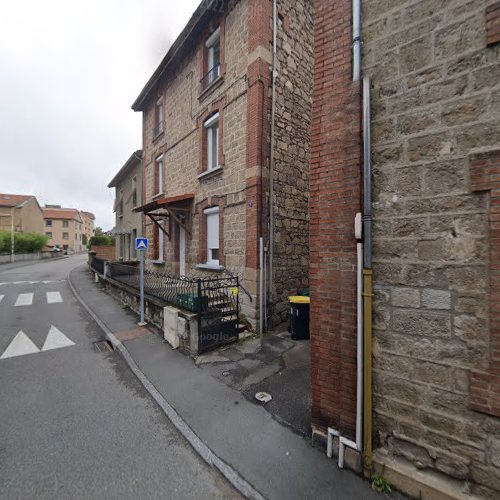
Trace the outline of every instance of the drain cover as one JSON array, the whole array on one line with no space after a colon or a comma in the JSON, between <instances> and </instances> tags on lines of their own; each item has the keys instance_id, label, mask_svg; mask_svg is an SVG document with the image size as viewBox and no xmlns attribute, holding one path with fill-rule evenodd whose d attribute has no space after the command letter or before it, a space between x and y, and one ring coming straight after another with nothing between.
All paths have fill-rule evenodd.
<instances>
[{"instance_id":1,"label":"drain cover","mask_svg":"<svg viewBox=\"0 0 500 500\"><path fill-rule=\"evenodd\" d=\"M255 394L255 398L259 401L265 403L266 403L272 400L272 396L269 394L265 392L259 392Z\"/></svg>"},{"instance_id":2,"label":"drain cover","mask_svg":"<svg viewBox=\"0 0 500 500\"><path fill-rule=\"evenodd\" d=\"M106 340L102 340L104 341L99 341L94 343L94 347L97 351L101 353L106 352L112 352L113 348L110 342Z\"/></svg>"}]
</instances>

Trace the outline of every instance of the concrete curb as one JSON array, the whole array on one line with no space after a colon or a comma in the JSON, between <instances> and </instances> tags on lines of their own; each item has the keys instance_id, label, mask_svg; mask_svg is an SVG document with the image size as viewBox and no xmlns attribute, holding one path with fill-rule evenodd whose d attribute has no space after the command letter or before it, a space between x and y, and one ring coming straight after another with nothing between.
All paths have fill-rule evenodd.
<instances>
[{"instance_id":1,"label":"concrete curb","mask_svg":"<svg viewBox=\"0 0 500 500\"><path fill-rule=\"evenodd\" d=\"M92 310L86 303L77 291L71 280L72 269L68 276L68 282L74 296L82 306L96 322L104 333L106 338L121 355L131 370L173 424L205 462L211 466L215 467L231 484L236 489L243 495L249 499L262 500L266 499L234 469L217 456L196 434L162 395L140 369L122 342L116 338L112 332Z\"/></svg>"}]
</instances>

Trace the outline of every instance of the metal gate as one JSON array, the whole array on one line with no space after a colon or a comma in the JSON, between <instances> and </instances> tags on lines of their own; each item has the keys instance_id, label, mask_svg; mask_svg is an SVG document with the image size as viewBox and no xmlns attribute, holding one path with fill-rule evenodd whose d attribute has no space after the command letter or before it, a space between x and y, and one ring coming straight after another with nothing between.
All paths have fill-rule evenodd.
<instances>
[{"instance_id":1,"label":"metal gate","mask_svg":"<svg viewBox=\"0 0 500 500\"><path fill-rule=\"evenodd\" d=\"M223 277L222 278L206 279L199 279L198 282L198 351L201 353L217 346L229 343L238 339L239 327L239 277Z\"/></svg>"}]
</instances>

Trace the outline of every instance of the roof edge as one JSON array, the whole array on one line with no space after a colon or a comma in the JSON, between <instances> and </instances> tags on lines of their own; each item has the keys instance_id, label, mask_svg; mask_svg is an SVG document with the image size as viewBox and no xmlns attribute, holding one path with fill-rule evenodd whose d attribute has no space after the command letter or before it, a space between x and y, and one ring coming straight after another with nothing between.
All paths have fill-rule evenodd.
<instances>
[{"instance_id":1,"label":"roof edge","mask_svg":"<svg viewBox=\"0 0 500 500\"><path fill-rule=\"evenodd\" d=\"M135 163L136 161L140 163L142 160L142 150L137 150L132 154L108 184L107 187L110 188L115 187L116 185L121 179Z\"/></svg>"},{"instance_id":2,"label":"roof edge","mask_svg":"<svg viewBox=\"0 0 500 500\"><path fill-rule=\"evenodd\" d=\"M170 63L181 49L183 48L193 30L200 25L204 17L209 10L216 10L210 8L215 4L220 3L220 0L202 0L187 24L171 46L157 68L149 79L137 98L131 106L134 111L142 111L144 104L150 93L157 83Z\"/></svg>"}]
</instances>

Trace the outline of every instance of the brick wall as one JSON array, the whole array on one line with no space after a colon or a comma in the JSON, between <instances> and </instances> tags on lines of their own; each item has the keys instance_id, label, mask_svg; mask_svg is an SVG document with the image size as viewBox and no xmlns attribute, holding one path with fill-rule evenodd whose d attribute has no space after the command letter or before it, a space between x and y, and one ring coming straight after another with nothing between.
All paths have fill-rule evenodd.
<instances>
[{"instance_id":1,"label":"brick wall","mask_svg":"<svg viewBox=\"0 0 500 500\"><path fill-rule=\"evenodd\" d=\"M498 44L487 47L486 8L494 2L462 0L415 0L398 2L365 0L363 4L363 72L372 78L372 118L374 202L374 276L376 291L374 310L374 426L376 445L392 457L409 461L417 467L456 481L459 488L484 498L498 498L500 490L500 421L479 391L494 388L494 378L482 379L480 374L490 373L495 352L491 343L496 331L496 302L490 304L497 287L494 277L495 237L491 233L495 218L493 191L478 190L470 168L477 156L500 149L500 53Z\"/></svg>"},{"instance_id":2,"label":"brick wall","mask_svg":"<svg viewBox=\"0 0 500 500\"><path fill-rule=\"evenodd\" d=\"M360 207L360 105L359 86L351 82L351 2L347 0L315 0L314 42L314 95L313 99L310 176L311 199L310 214L311 340L311 357L312 409L313 425L325 426L330 425L352 438L355 430L356 370L356 252L354 234L354 218Z\"/></svg>"},{"instance_id":3,"label":"brick wall","mask_svg":"<svg viewBox=\"0 0 500 500\"><path fill-rule=\"evenodd\" d=\"M93 245L91 248L90 252L95 252L96 256L96 257L107 260L111 261L115 261L117 260L116 255L116 250L115 246L97 246Z\"/></svg>"}]
</instances>

